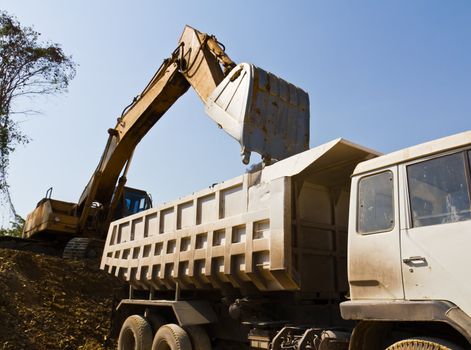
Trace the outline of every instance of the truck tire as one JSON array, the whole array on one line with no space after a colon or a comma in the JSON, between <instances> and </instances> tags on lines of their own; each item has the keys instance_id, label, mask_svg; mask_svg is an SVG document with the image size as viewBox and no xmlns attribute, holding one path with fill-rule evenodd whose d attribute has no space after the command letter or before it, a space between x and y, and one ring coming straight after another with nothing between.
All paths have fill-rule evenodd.
<instances>
[{"instance_id":1,"label":"truck tire","mask_svg":"<svg viewBox=\"0 0 471 350\"><path fill-rule=\"evenodd\" d=\"M199 326L187 326L189 327L184 327L184 329L188 334L191 342L192 348L194 350L211 350L211 342L209 337L206 331L203 327Z\"/></svg>"},{"instance_id":2,"label":"truck tire","mask_svg":"<svg viewBox=\"0 0 471 350\"><path fill-rule=\"evenodd\" d=\"M440 340L416 339L406 339L397 342L388 347L386 350L461 350L461 348L447 342L444 342Z\"/></svg>"},{"instance_id":3,"label":"truck tire","mask_svg":"<svg viewBox=\"0 0 471 350\"><path fill-rule=\"evenodd\" d=\"M123 324L121 328L118 340L118 350L146 350L150 349L152 342L152 331L151 327L147 321L142 316L138 315L132 315L127 318Z\"/></svg>"},{"instance_id":4,"label":"truck tire","mask_svg":"<svg viewBox=\"0 0 471 350\"><path fill-rule=\"evenodd\" d=\"M191 342L189 337L185 330L179 326L175 324L167 324L161 327L160 327L155 336L152 345L152 350L192 350Z\"/></svg>"}]
</instances>

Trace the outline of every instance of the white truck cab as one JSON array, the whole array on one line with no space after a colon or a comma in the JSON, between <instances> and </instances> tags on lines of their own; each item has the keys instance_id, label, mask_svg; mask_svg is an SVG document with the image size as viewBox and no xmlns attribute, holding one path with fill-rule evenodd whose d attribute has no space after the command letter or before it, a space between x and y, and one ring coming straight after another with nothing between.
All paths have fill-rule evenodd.
<instances>
[{"instance_id":1,"label":"white truck cab","mask_svg":"<svg viewBox=\"0 0 471 350\"><path fill-rule=\"evenodd\" d=\"M471 265L471 255L468 250L471 243L471 132L465 132L384 155L358 164L352 176L348 237L348 275L351 300L341 304L342 316L346 319L378 321L419 322L426 324L430 322L446 323L469 341L471 337L471 275L468 270ZM422 327L420 335L427 335Z\"/></svg>"}]
</instances>

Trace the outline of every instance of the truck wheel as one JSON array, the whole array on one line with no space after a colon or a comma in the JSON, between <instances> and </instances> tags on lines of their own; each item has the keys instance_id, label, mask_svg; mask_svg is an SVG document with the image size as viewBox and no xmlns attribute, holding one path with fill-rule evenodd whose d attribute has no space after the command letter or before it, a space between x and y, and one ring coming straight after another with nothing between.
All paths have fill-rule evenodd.
<instances>
[{"instance_id":1,"label":"truck wheel","mask_svg":"<svg viewBox=\"0 0 471 350\"><path fill-rule=\"evenodd\" d=\"M118 340L118 350L147 350L151 347L152 341L152 330L149 324L142 316L138 315L133 315L128 317L122 325Z\"/></svg>"},{"instance_id":2,"label":"truck wheel","mask_svg":"<svg viewBox=\"0 0 471 350\"><path fill-rule=\"evenodd\" d=\"M192 345L192 349L195 350L211 350L211 342L207 333L203 327L199 326L189 326L184 328L185 330L188 334Z\"/></svg>"},{"instance_id":3,"label":"truck wheel","mask_svg":"<svg viewBox=\"0 0 471 350\"><path fill-rule=\"evenodd\" d=\"M456 346L452 344L446 343L440 340L435 340L413 339L405 339L407 340L402 340L395 343L387 348L386 350L461 350L461 348Z\"/></svg>"},{"instance_id":4,"label":"truck wheel","mask_svg":"<svg viewBox=\"0 0 471 350\"><path fill-rule=\"evenodd\" d=\"M191 342L189 337L187 333L182 328L175 324L167 324L161 327L160 327L155 336L152 345L152 350L192 350Z\"/></svg>"}]
</instances>

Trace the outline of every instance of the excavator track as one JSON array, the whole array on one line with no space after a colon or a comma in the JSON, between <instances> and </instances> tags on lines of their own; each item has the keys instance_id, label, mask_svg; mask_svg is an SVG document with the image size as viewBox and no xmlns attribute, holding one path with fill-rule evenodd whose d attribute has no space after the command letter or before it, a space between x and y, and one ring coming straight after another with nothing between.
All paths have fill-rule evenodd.
<instances>
[{"instance_id":1,"label":"excavator track","mask_svg":"<svg viewBox=\"0 0 471 350\"><path fill-rule=\"evenodd\" d=\"M104 242L97 239L78 237L73 238L66 242L65 241L24 238L9 236L0 236L0 249L6 249L24 251L28 251L34 253L62 257L66 259L84 259L99 260L104 247Z\"/></svg>"},{"instance_id":2,"label":"excavator track","mask_svg":"<svg viewBox=\"0 0 471 350\"><path fill-rule=\"evenodd\" d=\"M100 258L104 246L104 242L99 240L90 238L82 237L76 237L69 240L64 248L62 256L66 259L82 259L86 258L93 259Z\"/></svg>"}]
</instances>

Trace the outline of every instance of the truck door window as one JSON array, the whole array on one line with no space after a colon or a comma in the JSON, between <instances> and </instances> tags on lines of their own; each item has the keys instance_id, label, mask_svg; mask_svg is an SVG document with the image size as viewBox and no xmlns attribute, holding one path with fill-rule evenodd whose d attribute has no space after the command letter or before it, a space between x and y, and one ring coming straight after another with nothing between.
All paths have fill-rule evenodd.
<instances>
[{"instance_id":1,"label":"truck door window","mask_svg":"<svg viewBox=\"0 0 471 350\"><path fill-rule=\"evenodd\" d=\"M413 227L417 227L424 226L456 222L471 219L469 188L469 183L466 168L464 153L460 152L410 165L407 168L407 173L409 190L411 214Z\"/></svg>"},{"instance_id":2,"label":"truck door window","mask_svg":"<svg viewBox=\"0 0 471 350\"><path fill-rule=\"evenodd\" d=\"M388 231L392 229L394 225L393 181L393 175L390 170L385 172L369 176L360 179L358 191L358 203L357 228L358 232L363 234Z\"/></svg>"}]
</instances>

